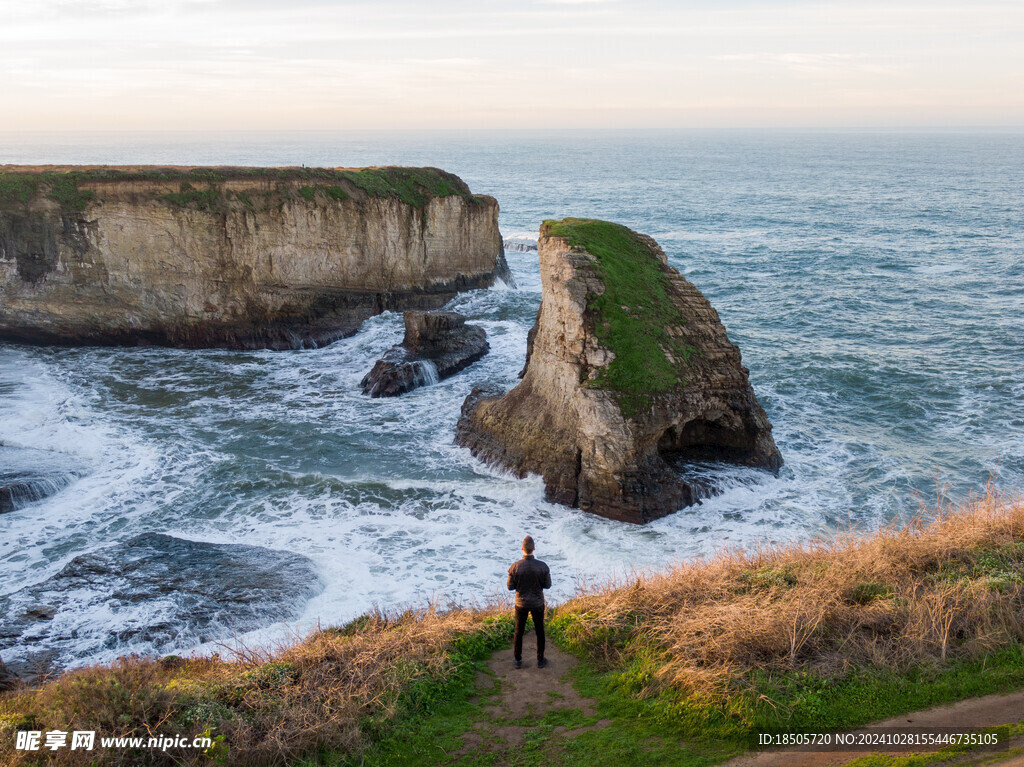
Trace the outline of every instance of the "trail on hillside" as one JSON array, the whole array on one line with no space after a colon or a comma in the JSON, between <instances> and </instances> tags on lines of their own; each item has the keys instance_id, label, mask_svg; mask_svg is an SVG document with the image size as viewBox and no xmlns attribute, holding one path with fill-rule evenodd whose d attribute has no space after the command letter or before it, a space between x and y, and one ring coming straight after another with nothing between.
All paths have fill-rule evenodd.
<instances>
[{"instance_id":1,"label":"trail on hillside","mask_svg":"<svg viewBox=\"0 0 1024 767\"><path fill-rule=\"evenodd\" d=\"M502 752L513 758L516 750L526 747L533 749L539 747L550 756L552 764L558 764L558 755L566 742L585 732L606 727L612 723L609 719L597 720L596 700L582 697L569 680L568 674L577 663L576 659L548 642L545 652L549 665L543 669L536 668L536 637L532 632L524 638L523 667L517 670L513 665L513 651L509 649L495 652L487 663L487 673L480 672L477 677L477 694L475 699L481 706L481 715L464 737L464 747L452 757L462 757L470 754L495 756ZM499 756L496 763L505 763L505 759Z\"/></svg>"},{"instance_id":2,"label":"trail on hillside","mask_svg":"<svg viewBox=\"0 0 1024 767\"><path fill-rule=\"evenodd\" d=\"M557 765L572 761L567 752L572 750L572 741L583 733L612 726L614 720L598 718L598 701L580 695L570 680L570 673L578 661L549 642L546 652L550 665L542 670L535 667L535 636L532 632L525 637L523 669L515 670L512 649L495 652L487 663L487 671L478 673L475 701L481 708L471 728L462 736L463 746L444 761L449 764L485 763L499 765L534 763L542 753L546 764ZM853 732L860 733L885 728L902 727L974 729L1021 722L1024 717L1024 690L1008 694L986 696L895 717ZM726 763L726 767L841 767L869 755L866 751L810 753L781 749L747 753ZM943 767L969 767L982 764L1024 767L1024 736L1013 737L1006 751L979 750L931 764ZM898 757L913 753L909 752L887 752L887 756Z\"/></svg>"}]
</instances>

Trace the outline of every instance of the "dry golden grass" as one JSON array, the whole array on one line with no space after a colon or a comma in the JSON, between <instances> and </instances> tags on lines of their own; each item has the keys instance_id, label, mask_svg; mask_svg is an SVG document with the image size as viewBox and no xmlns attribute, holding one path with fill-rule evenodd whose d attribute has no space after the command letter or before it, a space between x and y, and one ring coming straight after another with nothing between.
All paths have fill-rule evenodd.
<instances>
[{"instance_id":1,"label":"dry golden grass","mask_svg":"<svg viewBox=\"0 0 1024 767\"><path fill-rule=\"evenodd\" d=\"M232 764L279 765L324 749L351 751L364 745L368 721L384 724L399 712L400 695L422 680L437 679L453 672L452 640L487 626L494 610L453 610L445 612L431 609L389 617L380 614L367 616L346 629L317 631L299 643L279 651L242 651L235 660L169 658L161 661L129 657L112 666L98 666L71 671L35 689L15 693L0 702L0 764L34 764L41 755L14 751L12 728L39 730L97 730L99 736L152 736L180 734L192 736L213 725L213 734L224 734ZM111 749L88 752L63 749L47 754L47 764L210 764L201 753L178 751L174 754Z\"/></svg>"},{"instance_id":2,"label":"dry golden grass","mask_svg":"<svg viewBox=\"0 0 1024 767\"><path fill-rule=\"evenodd\" d=\"M991 492L959 509L943 508L929 523L919 519L906 526L887 528L866 536L853 533L805 545L752 553L728 552L709 561L690 563L661 574L641 576L625 587L611 587L578 597L559 607L559 615L572 617L564 628L571 642L599 657L652 648L660 655L655 684L668 685L683 692L726 693L750 670L812 669L827 674L843 673L851 666L885 667L900 670L925 661L980 657L996 648L1024 640L1024 502L1008 501Z\"/></svg>"},{"instance_id":3,"label":"dry golden grass","mask_svg":"<svg viewBox=\"0 0 1024 767\"><path fill-rule=\"evenodd\" d=\"M709 561L688 563L661 574L641 576L624 585L593 589L556 608L551 630L562 642L613 667L646 656L654 670L647 687L722 699L744 690L751 672L801 670L840 675L853 666L903 670L925 662L975 658L1024 639L1024 503L989 494L958 509L941 508L933 520L798 546L749 553L727 552ZM196 734L209 727L226 739L231 764L279 765L323 751L358 752L409 709L403 707L436 680L452 676L467 656L459 644L474 636L478 654L502 643L509 636L508 610L491 609L407 612L397 618L371 614L343 629L316 632L297 644L271 652L245 652L235 659L127 659L114 666L78 669L41 686L0 697L0 763L29 764L40 757L14 751L13 729L99 730L102 735ZM200 754L120 751L84 752L64 749L49 757L54 764L187 764L204 762Z\"/></svg>"}]
</instances>

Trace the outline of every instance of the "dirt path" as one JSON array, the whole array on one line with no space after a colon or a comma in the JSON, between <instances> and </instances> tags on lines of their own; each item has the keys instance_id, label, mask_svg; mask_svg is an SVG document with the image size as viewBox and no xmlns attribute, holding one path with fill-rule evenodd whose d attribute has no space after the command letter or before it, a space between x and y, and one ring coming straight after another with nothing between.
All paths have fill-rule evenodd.
<instances>
[{"instance_id":1,"label":"dirt path","mask_svg":"<svg viewBox=\"0 0 1024 767\"><path fill-rule=\"evenodd\" d=\"M684 743L674 745L659 735L633 738L617 732L622 722L599 718L597 701L580 694L569 679L577 660L548 642L548 667L537 669L535 635L532 631L524 638L523 668L515 670L511 648L493 653L484 671L478 672L475 694L471 701L477 708L467 729L458 728L458 747L445 746L444 757L432 763L465 766L560 765L568 762L585 764L595 746L592 738L574 742L580 735L614 726L602 737L626 738L632 749L622 755L621 764L658 764L658 754L677 754L675 748L689 749ZM972 699L924 711L907 714L857 730L854 734L888 728L951 728L961 732L1004 724L1014 725L1024 721L1024 691ZM780 749L749 752L726 763L726 767L839 767L869 755L867 751L808 752ZM1012 739L1007 751L977 750L948 760L929 763L937 767L978 767L985 765L1024 767L1024 735ZM912 752L873 752L898 758Z\"/></svg>"},{"instance_id":2,"label":"dirt path","mask_svg":"<svg viewBox=\"0 0 1024 767\"><path fill-rule=\"evenodd\" d=\"M523 746L526 741L541 735L545 738L544 750L556 757L561 745L584 732L609 726L610 720L596 720L596 701L581 696L568 679L568 673L576 664L576 659L548 642L546 647L547 667L539 670L536 666L536 641L534 632L524 636L523 668L516 670L513 665L513 651L509 649L496 652L487 663L488 672L478 674L476 701L482 706L480 719L464 737L464 746L457 756L475 752L479 754L503 752Z\"/></svg>"},{"instance_id":3,"label":"dirt path","mask_svg":"<svg viewBox=\"0 0 1024 767\"><path fill-rule=\"evenodd\" d=\"M969 730L1005 724L1016 724L1024 719L1024 691L1002 695L994 695L966 700L953 704L907 714L874 724L853 732L868 733L884 728L902 727L929 728L951 728ZM728 762L725 767L836 767L866 756L868 752L807 753L783 749L774 749L744 755ZM1024 767L1024 755L1017 752L1024 744L1024 737L1011 740L1009 752L983 751L947 763L951 765L995 764L1009 767Z\"/></svg>"}]
</instances>

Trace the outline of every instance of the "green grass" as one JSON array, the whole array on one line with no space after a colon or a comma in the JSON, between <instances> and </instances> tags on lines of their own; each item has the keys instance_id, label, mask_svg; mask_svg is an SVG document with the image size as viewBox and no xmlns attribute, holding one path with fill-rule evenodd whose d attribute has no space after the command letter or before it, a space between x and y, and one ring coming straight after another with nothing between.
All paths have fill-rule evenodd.
<instances>
[{"instance_id":1,"label":"green grass","mask_svg":"<svg viewBox=\"0 0 1024 767\"><path fill-rule=\"evenodd\" d=\"M808 732L849 729L868 723L966 698L1010 691L1024 687L1024 655L1021 645L1013 645L999 650L979 661L955 661L944 666L930 664L910 669L902 673L872 669L857 669L842 677L819 676L809 672L795 672L781 676L755 675L751 680L750 700L772 700L775 706L764 703L752 707L750 721L753 730L768 732Z\"/></svg>"},{"instance_id":2,"label":"green grass","mask_svg":"<svg viewBox=\"0 0 1024 767\"><path fill-rule=\"evenodd\" d=\"M160 199L176 207L190 207L200 210L213 210L219 207L223 201L220 190L214 187L200 190L195 188L188 182L182 182L179 193L170 193L162 195Z\"/></svg>"},{"instance_id":3,"label":"green grass","mask_svg":"<svg viewBox=\"0 0 1024 767\"><path fill-rule=\"evenodd\" d=\"M874 668L854 670L842 676L819 675L809 671L794 671L772 675L758 671L741 679L728 695L717 698L677 697L668 689L648 700L646 717L657 723L673 723L681 737L688 739L710 736L724 743L742 744L753 749L758 733L822 732L848 730L864 724L966 698L1010 691L1024 687L1024 648L1019 643L1001 649L978 661L956 661L943 666L931 663L900 672ZM623 664L609 673L604 682L607 691L635 700L657 687L656 672L660 665L658 653L623 646ZM573 642L565 631L570 622L561 615L552 620L550 633L569 649L587 657L588 647Z\"/></svg>"},{"instance_id":4,"label":"green grass","mask_svg":"<svg viewBox=\"0 0 1024 767\"><path fill-rule=\"evenodd\" d=\"M27 204L36 193L40 180L39 176L34 176L4 172L0 176L0 206L6 207L15 204Z\"/></svg>"},{"instance_id":5,"label":"green grass","mask_svg":"<svg viewBox=\"0 0 1024 767\"><path fill-rule=\"evenodd\" d=\"M697 350L670 332L671 328L679 328L687 321L670 296L668 270L654 254L648 244L633 231L622 225L593 219L568 218L561 221L544 221L548 235L568 238L571 246L595 256L597 274L605 285L605 292L588 298L588 310L592 314L594 334L616 355L611 364L587 385L613 392L626 416L637 414L650 406L652 396L673 391L686 385L686 364Z\"/></svg>"},{"instance_id":6,"label":"green grass","mask_svg":"<svg viewBox=\"0 0 1024 767\"><path fill-rule=\"evenodd\" d=\"M1002 761L1011 756L1016 756L1024 753L1024 749L1019 748L997 750L986 746L967 746L953 745L935 751L905 755L872 754L849 762L844 767L922 767L945 762L968 755L972 756L968 763L974 765L983 764L993 761ZM1001 743L1024 734L1024 721L1017 724L988 728L978 731L985 733L998 733Z\"/></svg>"},{"instance_id":7,"label":"green grass","mask_svg":"<svg viewBox=\"0 0 1024 767\"><path fill-rule=\"evenodd\" d=\"M346 179L372 197L396 198L415 207L423 207L431 197L460 196L469 204L476 201L465 184L458 177L435 168L411 168L389 167L336 171L342 177Z\"/></svg>"},{"instance_id":8,"label":"green grass","mask_svg":"<svg viewBox=\"0 0 1024 767\"><path fill-rule=\"evenodd\" d=\"M522 767L546 767L550 765L613 767L656 764L671 767L699 767L718 763L740 751L739 742L691 745L684 741L673 721L652 715L650 703L633 699L608 685L609 674L599 672L584 663L572 671L572 682L583 695L597 700L597 713L588 716L579 708L557 708L513 720L493 718L483 711L501 691L497 686L474 695L475 690L467 686L438 707L402 722L398 728L366 752L330 764L370 767L417 767L424 764L475 767L510 764ZM467 746L464 737L479 723L497 727L509 725L525 728L522 743L512 744L492 740L458 755ZM603 720L611 720L608 726L587 730L567 739L556 736L555 729L561 727L571 730L593 727ZM486 670L486 664L478 662L477 670Z\"/></svg>"},{"instance_id":9,"label":"green grass","mask_svg":"<svg viewBox=\"0 0 1024 767\"><path fill-rule=\"evenodd\" d=\"M300 196L309 201L313 201L318 193L332 200L339 201L350 199L350 195L345 190L338 186L332 186L317 185L313 186L302 186L297 190Z\"/></svg>"},{"instance_id":10,"label":"green grass","mask_svg":"<svg viewBox=\"0 0 1024 767\"><path fill-rule=\"evenodd\" d=\"M371 763L368 759L395 752L401 746L401 759L409 758L414 761L386 761L381 764L423 764L418 759L432 757L461 740L466 710L477 710L468 701L474 690L474 682L477 672L485 669L487 658L496 650L511 643L513 619L509 616L487 621L481 629L463 636L453 642L448 651L454 670L442 678L425 677L413 683L387 707L388 713L378 717L366 717L361 723L361 729L373 746L367 754L343 754L324 752L314 758L298 761L297 765L362 765ZM345 626L331 630L343 636L358 630L365 619L360 618ZM421 728L426 721L430 723L429 729Z\"/></svg>"},{"instance_id":11,"label":"green grass","mask_svg":"<svg viewBox=\"0 0 1024 767\"><path fill-rule=\"evenodd\" d=\"M50 173L26 174L3 172L0 176L0 207L28 204L41 187L46 190L47 197L59 203L62 209L71 212L79 212L95 199L94 192L78 189L78 178L71 174Z\"/></svg>"},{"instance_id":12,"label":"green grass","mask_svg":"<svg viewBox=\"0 0 1024 767\"><path fill-rule=\"evenodd\" d=\"M222 189L226 182L240 180L260 180L273 182L272 195L280 200L292 199L296 195L311 202L318 194L335 201L347 200L361 192L373 198L393 198L417 208L423 208L431 198L457 196L471 204L479 204L481 199L473 196L465 183L456 176L436 168L406 168L394 167L341 170L321 168L197 168L188 170L155 167L132 170L105 167L63 172L0 172L0 209L28 203L42 188L68 212L79 212L92 202L100 202L94 191L79 188L82 183L118 181L179 182L179 191L160 195L160 199L170 205L207 211L224 209L233 197L249 208L254 207L251 197L244 192L236 193Z\"/></svg>"}]
</instances>

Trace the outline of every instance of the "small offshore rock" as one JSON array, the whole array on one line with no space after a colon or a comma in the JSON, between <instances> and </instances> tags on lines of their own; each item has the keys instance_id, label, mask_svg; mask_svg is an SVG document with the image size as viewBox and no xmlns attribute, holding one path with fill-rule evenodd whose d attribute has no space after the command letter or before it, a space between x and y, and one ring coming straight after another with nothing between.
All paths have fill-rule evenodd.
<instances>
[{"instance_id":1,"label":"small offshore rock","mask_svg":"<svg viewBox=\"0 0 1024 767\"><path fill-rule=\"evenodd\" d=\"M466 317L455 312L410 310L404 313L405 335L402 343L392 347L360 382L362 392L372 397L396 396L422 386L432 384L456 374L487 354L489 348L483 328L465 324Z\"/></svg>"},{"instance_id":2,"label":"small offshore rock","mask_svg":"<svg viewBox=\"0 0 1024 767\"><path fill-rule=\"evenodd\" d=\"M385 311L440 308L460 292L492 286L497 279L513 285L498 230L498 201L473 193L460 178L436 168L408 168L94 167L3 166L0 170L0 189L21 190L14 194L0 194L0 340L34 344L87 345L164 345L188 348L287 349L320 347L355 333L365 319Z\"/></svg>"}]
</instances>

